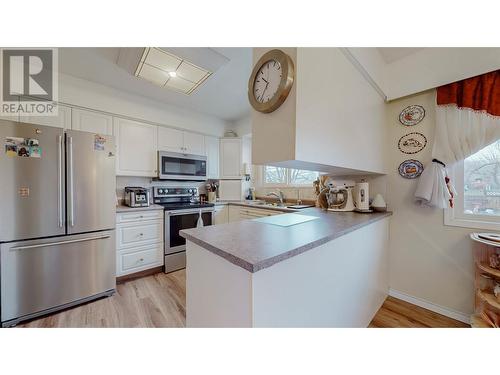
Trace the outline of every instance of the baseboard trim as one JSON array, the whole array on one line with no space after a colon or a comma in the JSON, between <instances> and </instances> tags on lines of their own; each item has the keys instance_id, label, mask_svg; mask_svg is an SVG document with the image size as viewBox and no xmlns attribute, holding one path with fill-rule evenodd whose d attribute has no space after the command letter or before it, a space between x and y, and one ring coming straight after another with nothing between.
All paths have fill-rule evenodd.
<instances>
[{"instance_id":1,"label":"baseboard trim","mask_svg":"<svg viewBox=\"0 0 500 375\"><path fill-rule=\"evenodd\" d=\"M393 289L389 289L389 295L393 297L407 302L429 310L451 318L465 323L470 325L470 316L461 312L441 306L417 297L414 297L403 292L398 291Z\"/></svg>"},{"instance_id":2,"label":"baseboard trim","mask_svg":"<svg viewBox=\"0 0 500 375\"><path fill-rule=\"evenodd\" d=\"M161 272L163 272L163 266L159 266L153 268L126 275L122 276L116 278L116 283L118 284L135 279L155 274Z\"/></svg>"}]
</instances>

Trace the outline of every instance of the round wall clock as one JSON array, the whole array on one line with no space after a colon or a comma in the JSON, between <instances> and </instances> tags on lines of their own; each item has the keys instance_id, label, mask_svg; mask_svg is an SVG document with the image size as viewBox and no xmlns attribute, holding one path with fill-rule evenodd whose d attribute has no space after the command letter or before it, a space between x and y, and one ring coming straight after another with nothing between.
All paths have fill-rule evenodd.
<instances>
[{"instance_id":1,"label":"round wall clock","mask_svg":"<svg viewBox=\"0 0 500 375\"><path fill-rule=\"evenodd\" d=\"M410 160L406 160L401 163L398 169L399 174L403 177L407 179L414 179L420 176L423 171L424 168L421 162L417 160L411 159Z\"/></svg>"},{"instance_id":2,"label":"round wall clock","mask_svg":"<svg viewBox=\"0 0 500 375\"><path fill-rule=\"evenodd\" d=\"M248 82L248 98L253 108L259 112L268 113L272 112L281 106L286 99L292 87L294 80L294 65L292 60L287 54L280 50L275 49L266 53L259 59L254 68Z\"/></svg>"},{"instance_id":3,"label":"round wall clock","mask_svg":"<svg viewBox=\"0 0 500 375\"><path fill-rule=\"evenodd\" d=\"M427 138L421 133L417 132L413 132L405 135L400 138L398 142L398 149L402 152L406 154L415 154L419 152L424 149L427 143Z\"/></svg>"},{"instance_id":4,"label":"round wall clock","mask_svg":"<svg viewBox=\"0 0 500 375\"><path fill-rule=\"evenodd\" d=\"M418 105L411 105L402 110L399 116L400 123L406 126L413 126L419 123L425 116L425 110L422 106Z\"/></svg>"}]
</instances>

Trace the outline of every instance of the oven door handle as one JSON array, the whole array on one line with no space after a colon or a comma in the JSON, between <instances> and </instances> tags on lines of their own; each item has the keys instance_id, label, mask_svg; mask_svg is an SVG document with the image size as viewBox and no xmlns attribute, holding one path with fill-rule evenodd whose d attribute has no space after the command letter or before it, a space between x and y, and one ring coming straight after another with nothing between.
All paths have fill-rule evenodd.
<instances>
[{"instance_id":1,"label":"oven door handle","mask_svg":"<svg viewBox=\"0 0 500 375\"><path fill-rule=\"evenodd\" d=\"M183 211L185 210L173 211L166 211L165 213L169 216L179 216L189 214L198 214L200 210L198 209L192 209L194 210L189 210ZM209 213L214 212L214 209L204 209L202 208L201 210L202 214L205 213Z\"/></svg>"}]
</instances>

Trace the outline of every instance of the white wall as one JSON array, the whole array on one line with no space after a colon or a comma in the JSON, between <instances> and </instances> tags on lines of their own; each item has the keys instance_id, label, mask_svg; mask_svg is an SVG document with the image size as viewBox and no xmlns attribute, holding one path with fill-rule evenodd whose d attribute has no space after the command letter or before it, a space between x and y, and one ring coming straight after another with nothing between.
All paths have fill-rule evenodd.
<instances>
[{"instance_id":1,"label":"white wall","mask_svg":"<svg viewBox=\"0 0 500 375\"><path fill-rule=\"evenodd\" d=\"M230 129L236 132L239 137L247 136L252 134L252 124L251 115L246 116L240 119L231 123L228 129Z\"/></svg>"},{"instance_id":2,"label":"white wall","mask_svg":"<svg viewBox=\"0 0 500 375\"><path fill-rule=\"evenodd\" d=\"M473 263L471 242L468 236L472 229L444 226L443 221L443 210L419 206L415 204L413 195L417 184L417 180L408 180L400 177L397 171L399 164L406 159L417 159L427 166L431 158L431 153L435 124L435 90L392 102L388 106L389 119L387 123L389 134L387 146L389 165L387 201L390 209L395 213L391 220L390 235L390 288L454 311L467 315L473 311L474 294L473 281ZM398 150L397 141L407 132L422 132L428 138L428 144L424 150L414 155L405 155ZM401 125L398 120L399 113L403 108L415 104L422 105L426 110L426 116L422 122L415 126L407 128Z\"/></svg>"},{"instance_id":3,"label":"white wall","mask_svg":"<svg viewBox=\"0 0 500 375\"><path fill-rule=\"evenodd\" d=\"M296 160L379 173L385 173L384 149L386 140L386 109L384 100L338 48L298 48L297 53L297 77L296 88L297 92L296 111Z\"/></svg>"},{"instance_id":4,"label":"white wall","mask_svg":"<svg viewBox=\"0 0 500 375\"><path fill-rule=\"evenodd\" d=\"M64 74L59 74L59 101L65 103L103 111L147 121L159 124L198 132L210 135L222 136L225 129L231 123L213 116L204 114L156 101L99 84Z\"/></svg>"},{"instance_id":5,"label":"white wall","mask_svg":"<svg viewBox=\"0 0 500 375\"><path fill-rule=\"evenodd\" d=\"M500 69L500 48L461 48L424 48L410 55L394 61L388 64L384 61L376 48L347 48L351 53L366 70L384 92L388 100L392 100L420 92L446 84L495 70Z\"/></svg>"},{"instance_id":6,"label":"white wall","mask_svg":"<svg viewBox=\"0 0 500 375\"><path fill-rule=\"evenodd\" d=\"M296 110L296 97L297 83L295 82L283 104L277 109L270 113L261 113L251 108L252 134L252 163L258 165L264 165L284 161L294 160L295 156L295 132ZM253 48L253 66L267 52L273 48ZM282 51L289 55L295 66L297 66L297 48L281 48Z\"/></svg>"}]
</instances>

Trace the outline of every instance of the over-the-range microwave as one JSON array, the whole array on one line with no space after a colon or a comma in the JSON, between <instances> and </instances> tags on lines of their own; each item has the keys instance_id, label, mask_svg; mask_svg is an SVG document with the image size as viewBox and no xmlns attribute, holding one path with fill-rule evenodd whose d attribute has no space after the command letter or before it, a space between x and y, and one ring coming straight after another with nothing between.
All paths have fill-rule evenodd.
<instances>
[{"instance_id":1,"label":"over-the-range microwave","mask_svg":"<svg viewBox=\"0 0 500 375\"><path fill-rule=\"evenodd\" d=\"M161 180L174 180L197 181L207 181L207 163L206 156L171 152L159 151L158 154L158 178Z\"/></svg>"}]
</instances>

